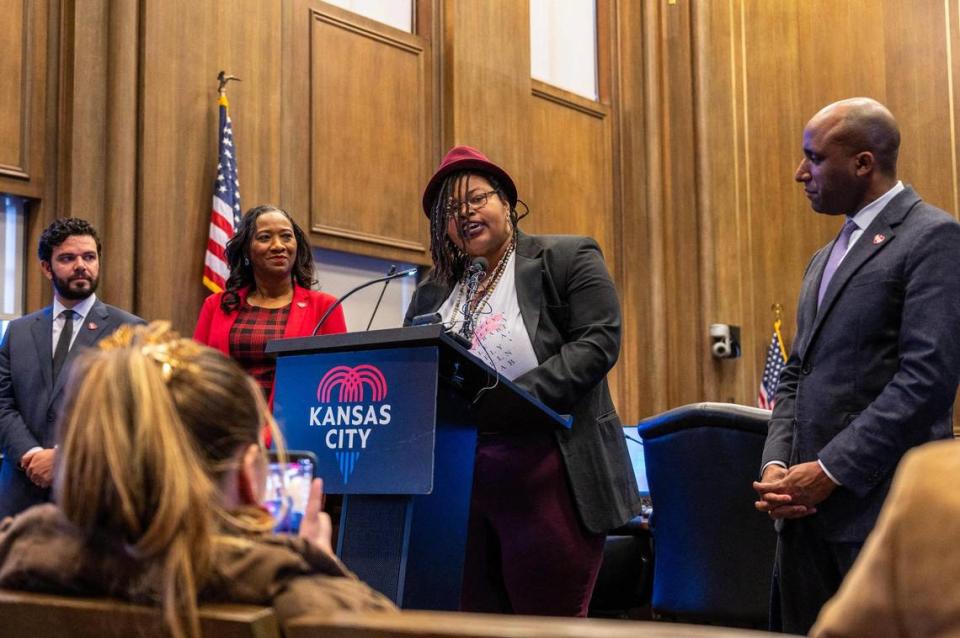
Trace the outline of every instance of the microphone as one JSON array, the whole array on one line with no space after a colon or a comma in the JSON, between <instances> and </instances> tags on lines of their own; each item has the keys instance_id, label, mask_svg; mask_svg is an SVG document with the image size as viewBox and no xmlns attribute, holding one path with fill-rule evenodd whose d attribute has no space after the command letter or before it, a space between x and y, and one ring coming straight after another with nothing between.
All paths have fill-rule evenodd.
<instances>
[{"instance_id":1,"label":"microphone","mask_svg":"<svg viewBox=\"0 0 960 638\"><path fill-rule=\"evenodd\" d=\"M368 322L366 329L368 331L370 330L373 320L378 310L390 280L384 282L383 287L380 292L377 302ZM387 274L387 277L394 275L397 271L397 267L394 263L390 268Z\"/></svg>"},{"instance_id":2,"label":"microphone","mask_svg":"<svg viewBox=\"0 0 960 638\"><path fill-rule=\"evenodd\" d=\"M311 333L311 336L315 336L332 312L344 302L348 298L355 293L369 286L379 283L385 283L395 279L416 275L418 269L414 267L403 271L397 272L365 282L355 287L337 299L335 303L330 306L318 322ZM394 266L391 270L396 270Z\"/></svg>"},{"instance_id":3,"label":"microphone","mask_svg":"<svg viewBox=\"0 0 960 638\"><path fill-rule=\"evenodd\" d=\"M475 320L474 313L470 313L470 305L479 287L479 282L486 274L489 264L488 260L483 257L476 257L472 261L467 271L467 285L465 306L463 312L465 319L460 334L472 343L472 338L475 327Z\"/></svg>"}]
</instances>

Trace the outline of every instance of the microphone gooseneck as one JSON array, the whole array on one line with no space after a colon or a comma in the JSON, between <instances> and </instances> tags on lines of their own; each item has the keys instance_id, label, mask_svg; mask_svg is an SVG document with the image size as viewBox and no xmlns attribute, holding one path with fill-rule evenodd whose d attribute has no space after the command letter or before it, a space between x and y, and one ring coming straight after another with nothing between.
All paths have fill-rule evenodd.
<instances>
[{"instance_id":1,"label":"microphone gooseneck","mask_svg":"<svg viewBox=\"0 0 960 638\"><path fill-rule=\"evenodd\" d=\"M335 303L330 306L320 319L311 333L311 336L315 336L333 311L343 303L348 298L355 293L369 286L409 276L417 275L417 268L411 268L403 271L397 272L365 282L355 287L337 299ZM395 270L394 266L391 270Z\"/></svg>"},{"instance_id":2,"label":"microphone gooseneck","mask_svg":"<svg viewBox=\"0 0 960 638\"><path fill-rule=\"evenodd\" d=\"M389 278L384 284L381 290L365 330L369 331L372 325L372 323L381 303L386 290L391 280ZM397 265L392 264L386 276L389 277L395 274L397 270Z\"/></svg>"}]
</instances>

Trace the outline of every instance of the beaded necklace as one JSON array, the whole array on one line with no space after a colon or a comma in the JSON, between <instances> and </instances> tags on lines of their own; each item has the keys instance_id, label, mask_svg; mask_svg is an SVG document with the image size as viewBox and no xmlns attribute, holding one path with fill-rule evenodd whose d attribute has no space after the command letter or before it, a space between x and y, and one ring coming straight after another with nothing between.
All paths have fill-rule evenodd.
<instances>
[{"instance_id":1,"label":"beaded necklace","mask_svg":"<svg viewBox=\"0 0 960 638\"><path fill-rule=\"evenodd\" d=\"M470 323L475 324L475 320L484 306L492 295L495 288L502 277L510 258L516 247L516 238L514 237L506 251L499 261L484 288L482 295L468 301L467 310L463 313L465 317L474 320ZM466 293L466 273L459 285L459 289L456 301L453 307L454 314L462 307Z\"/></svg>"}]
</instances>

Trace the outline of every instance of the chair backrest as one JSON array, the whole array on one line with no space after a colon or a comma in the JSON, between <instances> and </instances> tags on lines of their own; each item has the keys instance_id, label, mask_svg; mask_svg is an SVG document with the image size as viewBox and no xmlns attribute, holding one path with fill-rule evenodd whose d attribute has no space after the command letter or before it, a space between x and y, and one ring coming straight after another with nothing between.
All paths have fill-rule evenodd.
<instances>
[{"instance_id":1,"label":"chair backrest","mask_svg":"<svg viewBox=\"0 0 960 638\"><path fill-rule=\"evenodd\" d=\"M682 620L740 626L766 627L776 536L771 520L754 509L756 497L751 485L758 475L770 411L730 404L702 403L684 406L642 421L637 429L642 438L653 509L651 524L654 538L654 574L652 606L655 613Z\"/></svg>"},{"instance_id":2,"label":"chair backrest","mask_svg":"<svg viewBox=\"0 0 960 638\"><path fill-rule=\"evenodd\" d=\"M32 638L51 638L69 635L74 638L148 638L169 636L163 627L162 615L159 609L108 599L98 599L51 595L5 590L0 590L0 636L28 636ZM205 605L200 608L200 618L203 635L221 638L279 638L281 634L272 608L246 605L223 604L219 605Z\"/></svg>"}]
</instances>

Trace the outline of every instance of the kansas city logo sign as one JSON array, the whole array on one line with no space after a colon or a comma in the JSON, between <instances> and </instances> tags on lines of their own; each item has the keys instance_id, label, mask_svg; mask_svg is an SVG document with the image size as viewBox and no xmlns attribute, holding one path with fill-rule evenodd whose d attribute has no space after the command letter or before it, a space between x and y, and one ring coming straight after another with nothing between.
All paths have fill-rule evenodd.
<instances>
[{"instance_id":1,"label":"kansas city logo sign","mask_svg":"<svg viewBox=\"0 0 960 638\"><path fill-rule=\"evenodd\" d=\"M310 408L309 426L324 429L323 440L326 447L334 452L345 485L355 468L361 452L368 447L372 431L377 427L389 425L391 420L391 405L386 402L388 388L384 375L375 365L363 364L354 367L342 365L330 369L321 379L317 388L317 405Z\"/></svg>"}]
</instances>

